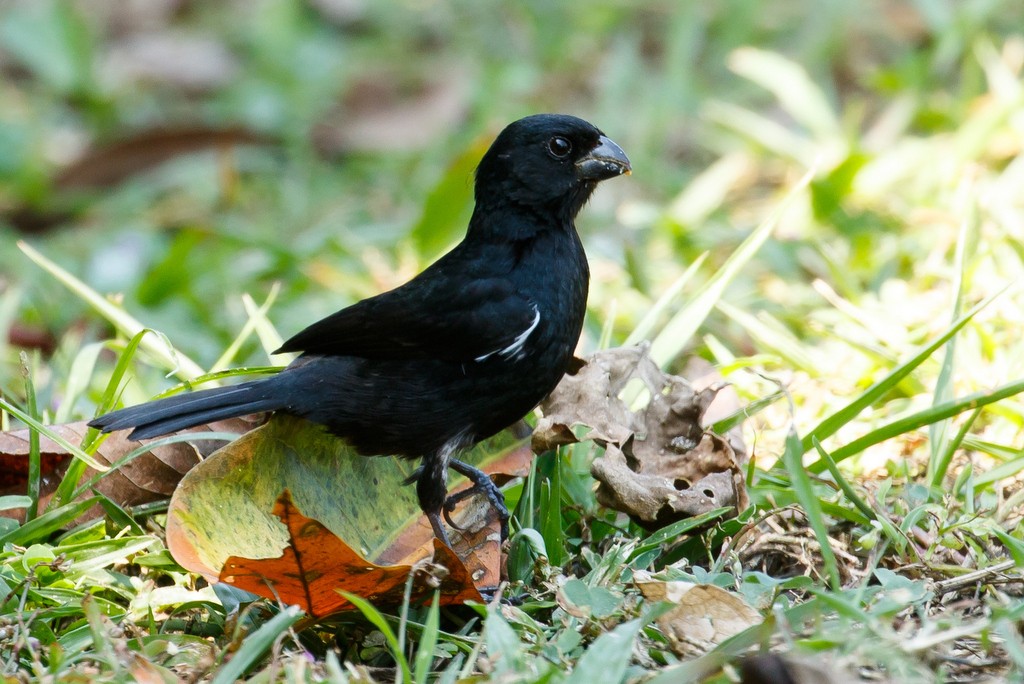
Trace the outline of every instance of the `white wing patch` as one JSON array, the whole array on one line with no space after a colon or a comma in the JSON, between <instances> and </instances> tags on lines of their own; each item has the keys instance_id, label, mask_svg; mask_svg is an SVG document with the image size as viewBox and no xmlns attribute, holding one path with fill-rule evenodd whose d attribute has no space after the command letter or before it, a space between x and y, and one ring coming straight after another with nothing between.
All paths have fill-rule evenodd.
<instances>
[{"instance_id":1,"label":"white wing patch","mask_svg":"<svg viewBox=\"0 0 1024 684\"><path fill-rule=\"evenodd\" d=\"M532 321L528 327L514 339L510 345L501 349L489 352L481 356L475 358L476 362L481 362L496 354L506 358L511 358L515 360L521 359L525 354L523 349L525 342L539 324L541 317L539 310L535 304L533 304L534 316Z\"/></svg>"}]
</instances>

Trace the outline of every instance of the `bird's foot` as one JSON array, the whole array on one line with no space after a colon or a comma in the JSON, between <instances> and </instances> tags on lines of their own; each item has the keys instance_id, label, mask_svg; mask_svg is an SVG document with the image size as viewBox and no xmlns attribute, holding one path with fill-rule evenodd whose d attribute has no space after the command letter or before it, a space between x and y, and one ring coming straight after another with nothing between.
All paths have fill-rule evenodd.
<instances>
[{"instance_id":1,"label":"bird's foot","mask_svg":"<svg viewBox=\"0 0 1024 684\"><path fill-rule=\"evenodd\" d=\"M428 512L426 515L430 523L436 538L440 540L447 547L451 548L451 544L441 521L441 515L437 512ZM445 518L448 518L447 513L445 513Z\"/></svg>"},{"instance_id":2,"label":"bird's foot","mask_svg":"<svg viewBox=\"0 0 1024 684\"><path fill-rule=\"evenodd\" d=\"M508 522L511 516L505 504L503 494L486 473L466 463L453 458L448 464L452 469L468 478L474 483L472 487L452 495L446 498L443 507L443 515L448 524L457 529L461 529L451 520L451 514L457 504L465 499L477 494L484 494L497 514L500 524L500 537L502 544L508 537Z\"/></svg>"}]
</instances>

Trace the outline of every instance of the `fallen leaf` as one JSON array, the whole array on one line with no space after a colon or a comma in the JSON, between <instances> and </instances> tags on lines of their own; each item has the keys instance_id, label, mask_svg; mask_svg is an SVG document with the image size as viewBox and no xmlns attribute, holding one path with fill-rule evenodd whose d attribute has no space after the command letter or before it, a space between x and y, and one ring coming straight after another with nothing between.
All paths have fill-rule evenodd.
<instances>
[{"instance_id":1,"label":"fallen leaf","mask_svg":"<svg viewBox=\"0 0 1024 684\"><path fill-rule=\"evenodd\" d=\"M719 387L695 388L683 378L662 372L647 354L646 344L636 347L612 349L596 353L573 375L567 375L541 407L543 414L532 439L536 452L578 440L576 432L585 427L584 437L605 447L605 453L594 460L590 471L599 484L596 493L601 505L627 513L637 524L652 530L726 505L742 511L748 504L743 471L728 440L704 430L702 420L717 396ZM650 398L644 406L632 411L623 398L629 388L642 387Z\"/></svg>"},{"instance_id":2,"label":"fallen leaf","mask_svg":"<svg viewBox=\"0 0 1024 684\"><path fill-rule=\"evenodd\" d=\"M674 607L658 617L656 621L663 635L667 638L674 653L684 657L695 657L706 653L730 637L762 622L762 616L738 595L713 585L703 585L682 581L659 581L651 579L649 573L637 572L635 578L635 584L645 598L651 601L663 601L671 603Z\"/></svg>"},{"instance_id":3,"label":"fallen leaf","mask_svg":"<svg viewBox=\"0 0 1024 684\"><path fill-rule=\"evenodd\" d=\"M460 122L468 110L469 94L467 86L471 81L465 74L465 68L459 64L444 64L421 68L417 74L411 75L388 71L379 71L363 75L351 85L342 101L313 130L313 142L322 155L329 157L352 152L401 152L425 148Z\"/></svg>"},{"instance_id":4,"label":"fallen leaf","mask_svg":"<svg viewBox=\"0 0 1024 684\"><path fill-rule=\"evenodd\" d=\"M93 488L121 506L133 506L169 497L183 476L204 457L214 452L223 442L202 439L202 433L211 431L241 433L249 431L256 423L246 417L217 422L187 431L196 439L157 447L106 473ZM27 486L29 443L29 429L0 433L0 494L24 494ZM50 439L41 435L40 442L42 480L40 505L45 506L58 486L72 459L70 454ZM128 440L126 430L109 435L92 456L103 466L112 466L144 443ZM75 444L80 444L89 428L83 421L48 427L66 441ZM82 522L101 516L104 510L96 505L75 521ZM24 509L9 509L0 513L8 517L23 518ZM96 470L87 467L82 481L87 481L98 474Z\"/></svg>"},{"instance_id":5,"label":"fallen leaf","mask_svg":"<svg viewBox=\"0 0 1024 684\"><path fill-rule=\"evenodd\" d=\"M852 684L863 680L850 674L824 654L816 654L814 663L807 658L794 657L790 654L765 653L744 658L739 661L740 684ZM886 682L891 680L885 679L875 679L874 681ZM824 655L825 662L821 662Z\"/></svg>"},{"instance_id":6,"label":"fallen leaf","mask_svg":"<svg viewBox=\"0 0 1024 684\"><path fill-rule=\"evenodd\" d=\"M209 150L224 149L240 145L266 145L275 143L273 138L242 127L211 128L191 126L159 128L139 131L108 143L90 148L74 161L63 168L53 181L56 190L67 191L111 187L139 173L149 170L178 156Z\"/></svg>"},{"instance_id":7,"label":"fallen leaf","mask_svg":"<svg viewBox=\"0 0 1024 684\"><path fill-rule=\"evenodd\" d=\"M432 556L439 562L431 528L419 508L414 487L403 484L416 468L417 462L390 457L364 457L316 425L285 415L275 415L268 423L223 448L187 474L172 498L167 519L167 543L173 557L184 567L216 582L231 559L280 559L291 543L287 527L271 512L281 492L288 489L295 507L368 562L378 566L411 565ZM496 515L482 497L472 497L458 506L452 517L461 529L449 531L454 551L475 587L495 588L500 580L500 546ZM532 456L527 441L507 430L466 453L462 458L497 479L526 475ZM453 473L450 491L455 492L471 484ZM305 569L335 577L331 566ZM266 581L280 581L264 569L260 569Z\"/></svg>"},{"instance_id":8,"label":"fallen leaf","mask_svg":"<svg viewBox=\"0 0 1024 684\"><path fill-rule=\"evenodd\" d=\"M639 524L647 528L657 529L687 517L696 516L724 506L737 506L735 493L743 488L742 471L731 469L727 460L718 461L723 454L729 454L728 447L718 436L707 434L699 446L686 455L708 455L711 460L706 462L695 459L693 463L668 463L663 466L639 472L630 467L630 459L614 445L608 445L604 455L594 460L590 473L600 482L595 495L601 505L627 513ZM698 472L702 466L713 469L705 475L694 475L696 484L692 486L684 474ZM715 471L720 466L726 470Z\"/></svg>"},{"instance_id":9,"label":"fallen leaf","mask_svg":"<svg viewBox=\"0 0 1024 684\"><path fill-rule=\"evenodd\" d=\"M322 617L344 609L350 605L338 590L357 594L378 605L393 605L402 603L408 576L415 572L412 600L416 601L431 595L435 588L440 590L440 603L444 605L484 599L476 588L466 567L452 551L434 539L434 560L428 563L381 565L366 560L320 523L304 516L297 509L286 489L275 504L273 514L281 520L287 530L288 542L279 557L263 559L228 558L220 574L220 580L245 590L298 606L314 617Z\"/></svg>"},{"instance_id":10,"label":"fallen leaf","mask_svg":"<svg viewBox=\"0 0 1024 684\"><path fill-rule=\"evenodd\" d=\"M42 328L27 325L15 322L9 328L7 333L9 345L26 349L38 349L45 355L51 355L56 348L58 342L51 332Z\"/></svg>"},{"instance_id":11,"label":"fallen leaf","mask_svg":"<svg viewBox=\"0 0 1024 684\"><path fill-rule=\"evenodd\" d=\"M210 128L192 126L161 128L140 131L105 144L95 145L71 156L53 179L53 192L48 198L45 206L37 206L29 203L4 209L0 216L20 231L29 234L41 233L54 228L72 219L79 209L75 194L81 191L114 186L140 173L146 172L178 156L210 150L226 150L239 145L268 145L276 142L273 138L242 127Z\"/></svg>"}]
</instances>

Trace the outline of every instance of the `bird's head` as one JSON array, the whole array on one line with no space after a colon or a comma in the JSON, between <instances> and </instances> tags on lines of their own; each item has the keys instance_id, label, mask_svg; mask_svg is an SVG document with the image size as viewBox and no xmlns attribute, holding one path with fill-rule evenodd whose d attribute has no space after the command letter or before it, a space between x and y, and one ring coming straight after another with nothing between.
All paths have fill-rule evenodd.
<instances>
[{"instance_id":1,"label":"bird's head","mask_svg":"<svg viewBox=\"0 0 1024 684\"><path fill-rule=\"evenodd\" d=\"M482 159L476 173L476 206L514 205L541 212L555 211L560 219L572 220L600 181L630 173L630 163L623 150L592 124L571 115L540 114L521 119L509 125L501 132Z\"/></svg>"}]
</instances>

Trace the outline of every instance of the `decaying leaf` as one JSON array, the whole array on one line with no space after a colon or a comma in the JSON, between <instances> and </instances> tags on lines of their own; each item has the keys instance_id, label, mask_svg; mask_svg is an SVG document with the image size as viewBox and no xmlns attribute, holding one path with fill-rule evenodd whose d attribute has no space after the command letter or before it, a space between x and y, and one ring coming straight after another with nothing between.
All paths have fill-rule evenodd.
<instances>
[{"instance_id":1,"label":"decaying leaf","mask_svg":"<svg viewBox=\"0 0 1024 684\"><path fill-rule=\"evenodd\" d=\"M147 172L179 156L212 151L223 152L239 146L265 146L277 143L272 137L242 127L212 128L197 126L185 126L137 131L109 142L77 150L67 155L63 167L52 180L53 192L44 208L28 204L3 210L2 217L24 233L41 233L69 220L76 212L76 193L117 185L139 174Z\"/></svg>"},{"instance_id":2,"label":"decaying leaf","mask_svg":"<svg viewBox=\"0 0 1024 684\"><path fill-rule=\"evenodd\" d=\"M417 74L382 72L365 74L351 85L342 101L314 129L313 142L322 155L329 157L351 152L410 151L424 148L463 118L469 102L465 67L457 62L441 66L421 67Z\"/></svg>"},{"instance_id":3,"label":"decaying leaf","mask_svg":"<svg viewBox=\"0 0 1024 684\"><path fill-rule=\"evenodd\" d=\"M592 463L591 473L598 481L597 498L603 505L627 513L640 525L653 529L724 506L732 506L742 511L748 503L743 476L735 451L727 440L704 430L701 421L719 391L713 387L697 390L682 378L663 373L648 356L646 346L606 350L591 356L577 373L566 377L542 406L543 415L533 436L533 449L541 451L577 440L574 429L587 428L585 437L605 447L606 452ZM651 399L641 408L632 411L623 398L634 388L642 388Z\"/></svg>"},{"instance_id":4,"label":"decaying leaf","mask_svg":"<svg viewBox=\"0 0 1024 684\"><path fill-rule=\"evenodd\" d=\"M737 663L742 684L780 683L785 684L852 684L863 680L850 674L826 656L822 658L822 654L815 654L813 662L808 658L795 657L790 654L765 653L744 658ZM876 679L875 681L888 682L888 679Z\"/></svg>"},{"instance_id":5,"label":"decaying leaf","mask_svg":"<svg viewBox=\"0 0 1024 684\"><path fill-rule=\"evenodd\" d=\"M245 145L270 145L276 143L272 137L241 127L213 128L194 126L191 127L160 128L138 131L105 144L90 148L60 171L54 180L55 189L62 192L101 188L113 186L179 156L212 150L222 150Z\"/></svg>"},{"instance_id":6,"label":"decaying leaf","mask_svg":"<svg viewBox=\"0 0 1024 684\"><path fill-rule=\"evenodd\" d=\"M645 598L651 601L667 601L675 606L657 618L657 624L669 642L674 653L685 657L694 657L704 654L728 638L762 622L761 615L738 595L713 585L703 585L682 581L660 581L651 579L647 573L638 572L634 582Z\"/></svg>"},{"instance_id":7,"label":"decaying leaf","mask_svg":"<svg viewBox=\"0 0 1024 684\"><path fill-rule=\"evenodd\" d=\"M412 597L414 601L431 595L435 588L440 590L440 603L445 605L483 599L472 580L470 572L452 550L435 540L433 561L426 562L422 559L406 564L379 565L366 560L320 523L301 515L287 490L276 501L273 512L287 528L288 543L278 558L262 559L228 558L220 574L220 580L254 593L297 605L314 617L322 617L346 608L350 604L337 590L358 594L377 605L396 605L402 602L406 583L410 573L415 573Z\"/></svg>"},{"instance_id":8,"label":"decaying leaf","mask_svg":"<svg viewBox=\"0 0 1024 684\"><path fill-rule=\"evenodd\" d=\"M237 418L214 423L190 430L197 437L193 440L160 446L107 472L95 485L96 490L122 506L133 506L169 497L185 473L224 443L202 439L202 433L212 431L242 434L257 424L246 418ZM22 494L26 491L29 444L29 430L23 430L0 433L0 494ZM64 449L48 438L41 436L40 445L42 468L41 505L45 506L58 485L72 458ZM116 432L107 437L93 455L96 461L105 466L112 466L144 443L127 440L127 432ZM49 427L69 443L80 444L88 429L85 421ZM102 507L96 506L80 516L78 523L103 515ZM24 509L11 509L0 514L21 519ZM85 470L84 482L98 473L91 468Z\"/></svg>"},{"instance_id":9,"label":"decaying leaf","mask_svg":"<svg viewBox=\"0 0 1024 684\"><path fill-rule=\"evenodd\" d=\"M432 529L420 510L414 487L404 484L418 464L393 457L364 457L314 424L284 415L275 415L268 423L213 454L181 480L168 511L167 542L172 555L184 567L216 582L222 575L234 577L237 587L244 568L255 579L244 588L273 598L270 586L290 582L287 555L303 556L302 571L309 578L327 576L334 587L363 593L362 580L339 573L332 555L295 553L288 522L272 512L283 490L290 492L292 510L299 509L304 517L315 521L317 539L336 539L359 558L360 567L408 566L400 576L403 584L411 566L430 558L447 568L450 577L466 577L469 589L496 587L500 580L500 541L496 515L482 497L470 497L451 516L460 529L449 531L458 565L434 544ZM462 458L497 479L526 475L532 455L527 442L508 431L478 445ZM342 606L306 600L295 602L318 615ZM455 492L471 484L462 477L452 477L450 492ZM285 559L268 565L253 561ZM393 596L389 587L381 596ZM310 567L314 559L323 565Z\"/></svg>"}]
</instances>

